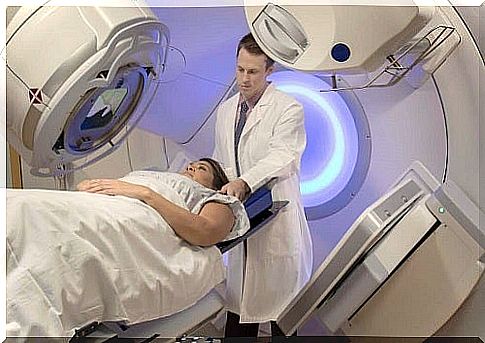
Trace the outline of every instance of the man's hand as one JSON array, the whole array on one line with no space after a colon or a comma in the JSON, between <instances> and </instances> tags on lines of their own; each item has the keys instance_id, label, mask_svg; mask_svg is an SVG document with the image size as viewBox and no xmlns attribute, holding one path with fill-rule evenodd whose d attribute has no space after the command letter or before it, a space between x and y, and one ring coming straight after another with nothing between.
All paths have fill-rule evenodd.
<instances>
[{"instance_id":1,"label":"man's hand","mask_svg":"<svg viewBox=\"0 0 485 343\"><path fill-rule=\"evenodd\" d=\"M223 186L220 191L221 193L237 197L240 201L242 201L246 199L250 192L250 188L249 187L245 181L241 179L237 179L235 180L230 182Z\"/></svg>"}]
</instances>

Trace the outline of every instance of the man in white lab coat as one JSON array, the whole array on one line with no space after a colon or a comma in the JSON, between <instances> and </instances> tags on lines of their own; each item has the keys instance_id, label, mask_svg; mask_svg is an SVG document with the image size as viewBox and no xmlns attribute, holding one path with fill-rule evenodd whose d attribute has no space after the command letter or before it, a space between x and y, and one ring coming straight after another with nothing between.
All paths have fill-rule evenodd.
<instances>
[{"instance_id":1,"label":"man in white lab coat","mask_svg":"<svg viewBox=\"0 0 485 343\"><path fill-rule=\"evenodd\" d=\"M248 239L247 243L232 250L229 255L227 286L228 316L226 324L226 336L257 336L259 323L271 321L272 335L278 335L278 329L274 322L285 307L309 279L312 271L312 243L300 197L299 180L300 159L306 144L303 109L301 105L288 95L279 91L266 78L274 70L273 62L260 48L249 33L238 44L236 78L240 92L222 104L218 110L216 125L216 143L214 157L222 163L231 181L222 188L222 192L244 199L253 191L271 181L273 200L288 200L289 204L265 227L257 234Z\"/></svg>"}]
</instances>

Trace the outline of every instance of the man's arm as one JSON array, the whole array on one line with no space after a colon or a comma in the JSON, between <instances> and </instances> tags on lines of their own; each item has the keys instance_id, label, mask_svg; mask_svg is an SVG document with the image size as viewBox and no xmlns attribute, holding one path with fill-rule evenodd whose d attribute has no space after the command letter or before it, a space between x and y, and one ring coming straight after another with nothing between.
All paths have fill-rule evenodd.
<instances>
[{"instance_id":1,"label":"man's arm","mask_svg":"<svg viewBox=\"0 0 485 343\"><path fill-rule=\"evenodd\" d=\"M267 156L257 162L258 163L239 177L225 185L221 190L222 193L237 197L241 201L245 200L252 191L259 188L268 182L273 178L287 175L291 169L296 170L299 166L301 155L305 148L306 140L303 109L299 103L293 103L280 116L274 129L269 144Z\"/></svg>"},{"instance_id":2,"label":"man's arm","mask_svg":"<svg viewBox=\"0 0 485 343\"><path fill-rule=\"evenodd\" d=\"M227 146L227 142L225 139L227 132L230 128L227 127L226 121L223 115L227 111L224 107L228 105L226 102L218 108L218 110L215 127L215 146L213 154L213 158L220 163L229 179L234 179L234 172L232 167L228 166L228 159L230 159L228 149L231 148ZM222 193L237 197L242 202L249 193L249 188L243 180L239 179L235 179L222 187L220 191Z\"/></svg>"},{"instance_id":3,"label":"man's arm","mask_svg":"<svg viewBox=\"0 0 485 343\"><path fill-rule=\"evenodd\" d=\"M228 164L229 163L228 158L229 155L226 138L227 131L230 130L230 127L226 127L227 123L227 118L224 118L224 115L228 113L227 110L228 103L226 102L218 107L216 115L216 119L214 135L215 135L214 150L212 156L212 158L220 163L225 172L229 179L234 177L232 170Z\"/></svg>"},{"instance_id":4,"label":"man's arm","mask_svg":"<svg viewBox=\"0 0 485 343\"><path fill-rule=\"evenodd\" d=\"M286 176L292 170L298 170L301 157L306 145L306 136L305 132L303 108L300 104L294 103L280 116L274 129L273 134L270 140L268 150L266 157L258 161L252 168L248 170L240 177L249 187L253 191L259 188L268 182L271 178Z\"/></svg>"}]
</instances>

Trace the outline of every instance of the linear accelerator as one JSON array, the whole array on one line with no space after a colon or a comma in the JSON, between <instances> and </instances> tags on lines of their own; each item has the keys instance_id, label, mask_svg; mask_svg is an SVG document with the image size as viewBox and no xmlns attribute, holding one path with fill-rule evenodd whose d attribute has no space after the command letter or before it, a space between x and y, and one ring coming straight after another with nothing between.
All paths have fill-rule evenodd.
<instances>
[{"instance_id":1,"label":"linear accelerator","mask_svg":"<svg viewBox=\"0 0 485 343\"><path fill-rule=\"evenodd\" d=\"M340 95L354 117L356 150L348 179L332 198L308 205L306 209L312 229L336 227L345 233L315 271L310 283L292 300L277 322L285 333L291 334L312 318L317 318L331 334L386 336L468 335L485 337L484 328L483 289L484 249L483 209L479 197L479 149L485 142L479 134L480 121L485 120L480 109L479 85L483 82L484 63L478 47L460 13L452 6L296 6L267 4L242 8L247 25L263 49L289 73L302 72L324 84L315 93ZM7 26L7 119L8 141L29 165L34 175L60 176L98 162L121 146L133 128L151 122L148 113L169 63L168 53L172 28L159 19L160 8L60 7L18 8ZM211 294L211 305L185 317L182 332L168 331L172 336L182 334L222 310L221 299ZM288 91L305 98L299 91L287 86ZM162 330L162 326L149 326L152 333ZM167 319L165 326L175 329L174 323ZM63 47L51 50L42 47L51 45ZM41 50L43 63L38 63Z\"/></svg>"},{"instance_id":2,"label":"linear accelerator","mask_svg":"<svg viewBox=\"0 0 485 343\"><path fill-rule=\"evenodd\" d=\"M327 91L345 92L365 90L394 86L403 80L417 90L431 78L441 98L447 134L444 174L433 176L427 169L425 160L413 162L406 173L388 193L364 210L316 271L309 283L289 305L277 322L285 333L292 334L313 314L332 333L353 336L431 336L448 323L450 328L471 319L460 313L453 317L473 291L483 294L483 287L478 286L484 267L485 231L478 221L484 216L476 195L478 176L478 149L481 141L476 124L481 116L476 98L470 97L467 89L459 88L453 74L462 67L465 75L475 74L468 82L469 87L478 87L478 76L483 73L483 60L460 17L452 7L332 6L280 6L269 4L262 7L247 7L246 13L251 30L267 54L286 67L307 72L330 75L332 81ZM469 335L483 334L483 314L478 297L474 300L475 331ZM368 80L350 85L339 82L337 75L346 75L367 72ZM383 22L369 18L381 18L392 25L382 29ZM451 334L444 328L441 335ZM463 141L464 130L469 139ZM324 30L320 23L326 23Z\"/></svg>"}]
</instances>

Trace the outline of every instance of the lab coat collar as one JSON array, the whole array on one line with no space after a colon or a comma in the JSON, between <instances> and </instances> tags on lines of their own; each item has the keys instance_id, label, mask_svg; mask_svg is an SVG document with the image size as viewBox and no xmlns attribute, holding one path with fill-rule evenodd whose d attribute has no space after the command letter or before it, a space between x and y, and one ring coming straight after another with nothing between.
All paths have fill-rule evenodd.
<instances>
[{"instance_id":1,"label":"lab coat collar","mask_svg":"<svg viewBox=\"0 0 485 343\"><path fill-rule=\"evenodd\" d=\"M270 82L263 93L258 101L254 107L255 108L259 106L265 106L271 104L271 100L273 99L272 94L274 93L275 87L272 83L273 82Z\"/></svg>"},{"instance_id":2,"label":"lab coat collar","mask_svg":"<svg viewBox=\"0 0 485 343\"><path fill-rule=\"evenodd\" d=\"M263 94L255 106L251 111L249 115L240 138L242 142L244 137L261 119L268 109L271 104L273 99L273 95L275 88L271 83L266 88Z\"/></svg>"},{"instance_id":3,"label":"lab coat collar","mask_svg":"<svg viewBox=\"0 0 485 343\"><path fill-rule=\"evenodd\" d=\"M240 106L242 102L246 101L247 104L251 111L256 105L257 105L266 91L268 87L271 83L271 81L267 81L264 87L260 92L249 99L244 99L241 93L240 92L239 103Z\"/></svg>"}]
</instances>

